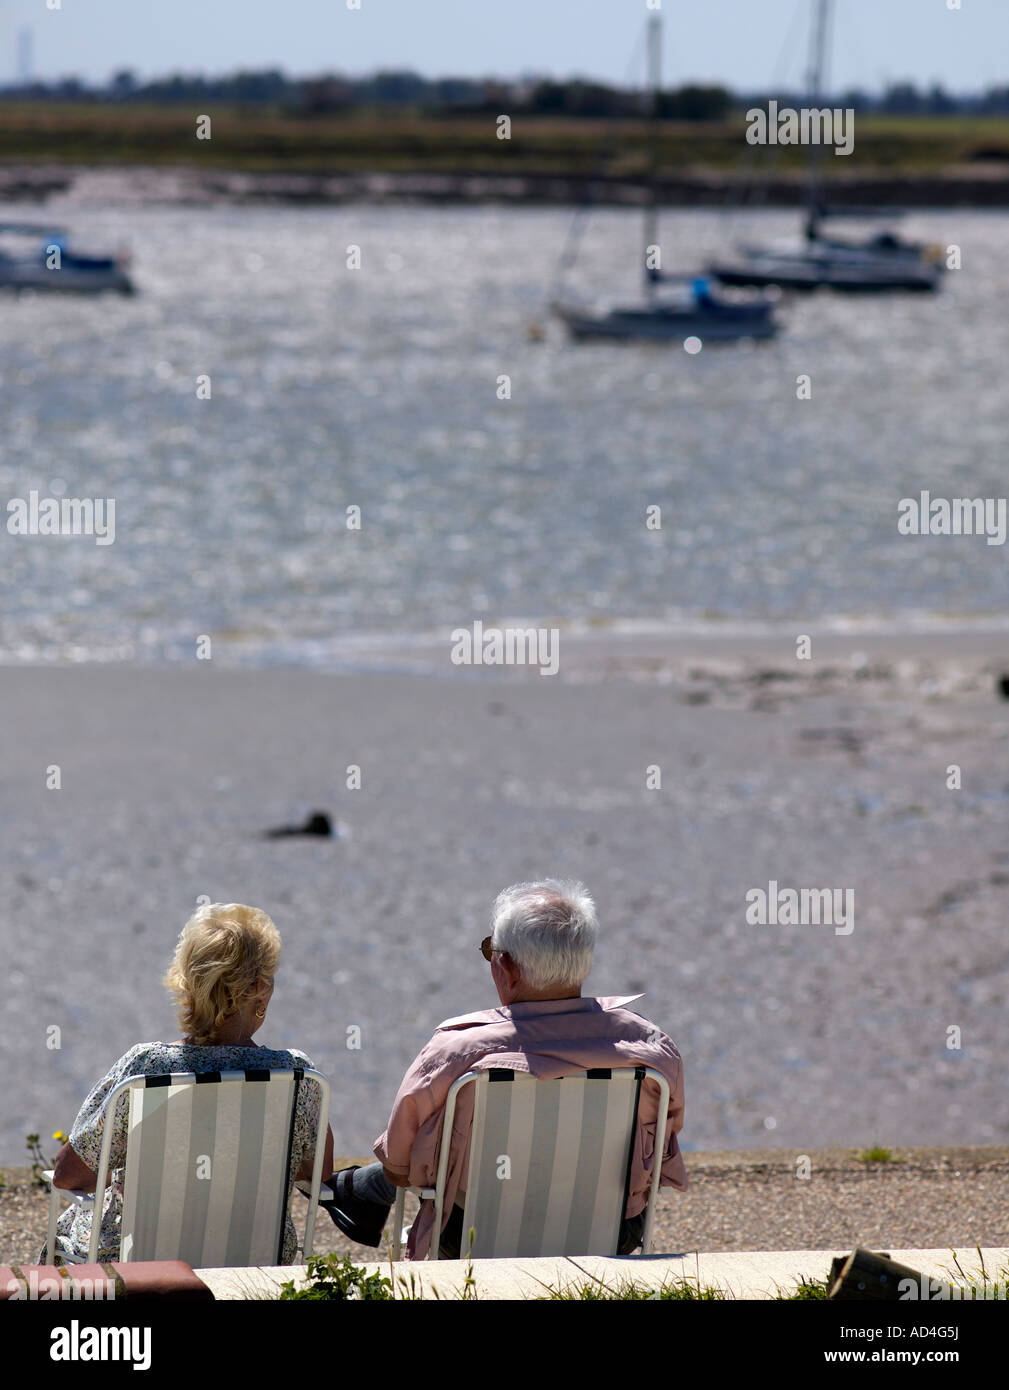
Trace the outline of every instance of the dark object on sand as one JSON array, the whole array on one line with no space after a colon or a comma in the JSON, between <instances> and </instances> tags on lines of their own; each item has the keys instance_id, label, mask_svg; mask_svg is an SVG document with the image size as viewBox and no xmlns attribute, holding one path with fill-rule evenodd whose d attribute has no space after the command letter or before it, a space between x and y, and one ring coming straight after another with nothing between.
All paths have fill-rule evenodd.
<instances>
[{"instance_id":1,"label":"dark object on sand","mask_svg":"<svg viewBox=\"0 0 1009 1390\"><path fill-rule=\"evenodd\" d=\"M1009 675L1002 675L998 681L998 686L999 692L1004 699L1009 700Z\"/></svg>"},{"instance_id":2,"label":"dark object on sand","mask_svg":"<svg viewBox=\"0 0 1009 1390\"><path fill-rule=\"evenodd\" d=\"M916 1291L926 1282L919 1272L891 1260L887 1253L871 1251L858 1247L846 1258L836 1258L831 1265L829 1299L847 1301L894 1301L907 1297L910 1292L906 1281L910 1280Z\"/></svg>"},{"instance_id":3,"label":"dark object on sand","mask_svg":"<svg viewBox=\"0 0 1009 1390\"><path fill-rule=\"evenodd\" d=\"M302 826L285 826L272 829L265 832L265 838L281 838L289 836L305 835L310 836L333 837L333 832L331 820L328 814L319 810L310 815Z\"/></svg>"}]
</instances>

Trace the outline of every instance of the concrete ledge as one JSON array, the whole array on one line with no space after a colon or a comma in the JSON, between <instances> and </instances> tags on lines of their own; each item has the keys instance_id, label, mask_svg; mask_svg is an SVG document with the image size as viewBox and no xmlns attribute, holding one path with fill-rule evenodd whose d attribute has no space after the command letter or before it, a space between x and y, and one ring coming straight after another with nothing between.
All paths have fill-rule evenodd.
<instances>
[{"instance_id":1,"label":"concrete ledge","mask_svg":"<svg viewBox=\"0 0 1009 1390\"><path fill-rule=\"evenodd\" d=\"M595 1256L543 1258L479 1259L472 1261L476 1298L490 1300L521 1300L545 1297L550 1289L568 1289L598 1280L613 1288L630 1281L656 1290L667 1282L685 1280L721 1290L727 1297L741 1300L768 1299L792 1293L802 1281L822 1281L828 1276L833 1256L850 1254L850 1248L824 1251L776 1251L638 1256L612 1258ZM981 1260L990 1280L1009 1264L1009 1247L998 1247L966 1251L943 1249L890 1249L891 1257L933 1279L961 1283L954 1258L968 1280L981 1278ZM307 1267L303 1266L197 1270L197 1274L218 1300L277 1299L286 1280L301 1288L306 1282ZM455 1301L462 1297L469 1262L457 1261L402 1262L391 1267L397 1295ZM389 1262L360 1264L367 1274L391 1275Z\"/></svg>"}]
</instances>

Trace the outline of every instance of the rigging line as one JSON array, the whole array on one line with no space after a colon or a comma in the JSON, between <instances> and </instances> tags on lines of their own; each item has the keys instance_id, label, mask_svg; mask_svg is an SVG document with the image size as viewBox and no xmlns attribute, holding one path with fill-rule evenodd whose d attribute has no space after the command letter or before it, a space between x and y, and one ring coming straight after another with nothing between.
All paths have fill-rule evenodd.
<instances>
[{"instance_id":1,"label":"rigging line","mask_svg":"<svg viewBox=\"0 0 1009 1390\"><path fill-rule=\"evenodd\" d=\"M548 295L553 296L560 281L575 262L593 210L594 196L593 189L610 155L608 136L604 133L597 148L592 168L586 182L584 200L575 210L566 238L557 262ZM647 27L638 24L636 39L622 79L622 91L635 90L633 79L636 73L643 64ZM643 96L647 90L647 75L641 89Z\"/></svg>"},{"instance_id":2,"label":"rigging line","mask_svg":"<svg viewBox=\"0 0 1009 1390\"><path fill-rule=\"evenodd\" d=\"M769 162L771 173L777 166L782 153L775 147L768 161L768 149L746 144L739 162L741 176L738 188L729 190L726 199L728 211L726 235L729 240L736 240L738 225L746 205L758 206L766 202L766 192L756 177L758 162L765 171ZM802 39L810 9L810 0L796 0L787 30L780 46L768 88L768 94L777 95L785 90L788 76L799 67Z\"/></svg>"},{"instance_id":3,"label":"rigging line","mask_svg":"<svg viewBox=\"0 0 1009 1390\"><path fill-rule=\"evenodd\" d=\"M791 72L797 61L796 52L800 47L801 35L806 23L806 17L810 9L809 0L797 0L789 26L779 52L776 66L772 71L771 82L772 88L779 89L784 85L787 73ZM805 75L800 74L800 82Z\"/></svg>"}]
</instances>

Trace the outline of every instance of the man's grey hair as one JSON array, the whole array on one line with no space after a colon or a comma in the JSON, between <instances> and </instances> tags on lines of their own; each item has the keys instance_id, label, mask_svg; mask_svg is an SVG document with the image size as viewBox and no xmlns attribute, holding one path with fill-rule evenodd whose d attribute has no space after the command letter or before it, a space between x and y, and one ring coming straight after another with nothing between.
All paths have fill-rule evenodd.
<instances>
[{"instance_id":1,"label":"man's grey hair","mask_svg":"<svg viewBox=\"0 0 1009 1390\"><path fill-rule=\"evenodd\" d=\"M507 952L519 967L524 978L533 989L539 990L554 986L567 989L580 986L589 974L598 928L595 905L586 888L579 882L545 879L538 882L517 884L502 891L495 900L492 918L492 948Z\"/></svg>"}]
</instances>

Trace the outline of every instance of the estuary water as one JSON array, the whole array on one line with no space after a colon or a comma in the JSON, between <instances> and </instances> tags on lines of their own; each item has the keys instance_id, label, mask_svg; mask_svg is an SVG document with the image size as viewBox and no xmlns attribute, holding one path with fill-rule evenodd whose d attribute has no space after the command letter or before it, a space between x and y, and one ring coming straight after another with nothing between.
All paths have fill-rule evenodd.
<instances>
[{"instance_id":1,"label":"estuary water","mask_svg":"<svg viewBox=\"0 0 1009 1390\"><path fill-rule=\"evenodd\" d=\"M115 543L98 545L94 537L1 535L0 660L188 662L200 635L213 636L215 657L227 663L341 665L371 639L406 641L470 621L528 620L597 627L640 625L677 632L807 624L912 627L1003 623L1009 594L1005 549L977 537L900 537L896 524L901 497L1003 496L1009 214L940 210L908 216L903 234L961 248L963 268L949 272L939 295L783 299L778 340L685 353L679 345L572 345L546 309L571 213L555 209L346 206L328 209L136 206L68 208L52 202L43 217L67 223L82 247L132 247L136 298L8 297L0 321L0 499L114 498ZM598 301L635 301L642 226L634 210L601 210L588 221L570 289ZM795 213L666 212L661 223L665 266L693 269L734 242L795 234ZM661 531L646 527L646 508L661 507ZM360 247L360 269L348 269L348 247Z\"/></svg>"}]
</instances>

